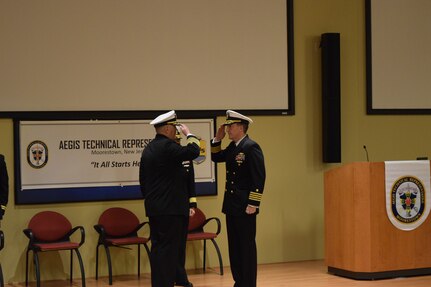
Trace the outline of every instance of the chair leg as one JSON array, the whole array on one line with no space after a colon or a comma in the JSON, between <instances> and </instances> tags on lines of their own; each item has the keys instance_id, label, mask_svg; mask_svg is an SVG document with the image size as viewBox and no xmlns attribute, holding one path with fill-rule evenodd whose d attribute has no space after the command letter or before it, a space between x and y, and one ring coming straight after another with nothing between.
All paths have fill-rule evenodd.
<instances>
[{"instance_id":1,"label":"chair leg","mask_svg":"<svg viewBox=\"0 0 431 287\"><path fill-rule=\"evenodd\" d=\"M137 244L138 248L138 278L140 278L140 252L141 254L140 249L140 244Z\"/></svg>"},{"instance_id":2,"label":"chair leg","mask_svg":"<svg viewBox=\"0 0 431 287\"><path fill-rule=\"evenodd\" d=\"M203 255L203 273L205 273L206 269L206 241L204 238L204 242Z\"/></svg>"},{"instance_id":3,"label":"chair leg","mask_svg":"<svg viewBox=\"0 0 431 287\"><path fill-rule=\"evenodd\" d=\"M37 287L40 287L40 269L39 264L38 253L35 251L33 251L33 257L35 268L36 275Z\"/></svg>"},{"instance_id":4,"label":"chair leg","mask_svg":"<svg viewBox=\"0 0 431 287\"><path fill-rule=\"evenodd\" d=\"M0 287L4 287L4 282L2 268L0 263Z\"/></svg>"},{"instance_id":5,"label":"chair leg","mask_svg":"<svg viewBox=\"0 0 431 287\"><path fill-rule=\"evenodd\" d=\"M25 286L28 286L28 259L29 251L27 248L26 255L26 266L25 281Z\"/></svg>"},{"instance_id":6,"label":"chair leg","mask_svg":"<svg viewBox=\"0 0 431 287\"><path fill-rule=\"evenodd\" d=\"M108 264L109 281L109 285L112 285L112 269L110 253L109 248L108 246L104 245L105 250Z\"/></svg>"},{"instance_id":7,"label":"chair leg","mask_svg":"<svg viewBox=\"0 0 431 287\"><path fill-rule=\"evenodd\" d=\"M220 275L223 275L224 274L223 269L222 257L221 256L220 250L215 240L213 239L211 239L212 242L217 252L218 257L219 259L220 271Z\"/></svg>"},{"instance_id":8,"label":"chair leg","mask_svg":"<svg viewBox=\"0 0 431 287\"><path fill-rule=\"evenodd\" d=\"M150 258L150 250L147 244L145 243L144 242L144 246L146 250L149 260Z\"/></svg>"},{"instance_id":9,"label":"chair leg","mask_svg":"<svg viewBox=\"0 0 431 287\"><path fill-rule=\"evenodd\" d=\"M98 270L99 254L98 250L99 252L99 245L100 247L99 243L96 248L96 264L95 264L96 266L95 279L98 280Z\"/></svg>"},{"instance_id":10,"label":"chair leg","mask_svg":"<svg viewBox=\"0 0 431 287\"><path fill-rule=\"evenodd\" d=\"M73 250L70 250L70 283L72 283L73 277Z\"/></svg>"},{"instance_id":11,"label":"chair leg","mask_svg":"<svg viewBox=\"0 0 431 287\"><path fill-rule=\"evenodd\" d=\"M82 283L82 287L85 287L86 286L85 273L84 267L83 263L82 258L78 249L74 249L76 254L78 258L79 263L81 272Z\"/></svg>"}]
</instances>

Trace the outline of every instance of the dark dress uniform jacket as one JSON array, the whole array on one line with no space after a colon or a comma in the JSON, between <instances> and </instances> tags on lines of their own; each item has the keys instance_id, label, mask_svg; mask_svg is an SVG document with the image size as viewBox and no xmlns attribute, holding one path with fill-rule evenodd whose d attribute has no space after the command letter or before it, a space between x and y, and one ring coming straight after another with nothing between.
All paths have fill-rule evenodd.
<instances>
[{"instance_id":1,"label":"dark dress uniform jacket","mask_svg":"<svg viewBox=\"0 0 431 287\"><path fill-rule=\"evenodd\" d=\"M151 141L144 150L141 157L140 172L140 178L141 190L145 200L146 216L169 215L183 215L188 217L189 213L189 190L187 190L188 183L184 173L183 161L192 160L199 155L200 148L194 141L190 142L185 146L180 145L163 135L157 134L154 140Z\"/></svg>"},{"instance_id":2,"label":"dark dress uniform jacket","mask_svg":"<svg viewBox=\"0 0 431 287\"><path fill-rule=\"evenodd\" d=\"M264 187L265 179L266 175L265 170L263 153L260 147L257 143L247 136L236 146L233 141L223 150L220 149L221 142L216 143L212 143L212 160L215 162L226 162L226 185L222 210L226 215L242 216L246 215L245 210L248 204L259 207Z\"/></svg>"},{"instance_id":3,"label":"dark dress uniform jacket","mask_svg":"<svg viewBox=\"0 0 431 287\"><path fill-rule=\"evenodd\" d=\"M0 219L2 219L5 212L6 206L8 202L9 184L8 180L9 181L7 169L5 161L4 156L0 154Z\"/></svg>"}]
</instances>

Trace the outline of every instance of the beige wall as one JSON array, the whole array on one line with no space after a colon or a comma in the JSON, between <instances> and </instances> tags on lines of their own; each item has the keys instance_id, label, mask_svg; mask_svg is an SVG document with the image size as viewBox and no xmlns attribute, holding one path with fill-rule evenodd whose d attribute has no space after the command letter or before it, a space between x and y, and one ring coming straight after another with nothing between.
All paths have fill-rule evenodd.
<instances>
[{"instance_id":1,"label":"beige wall","mask_svg":"<svg viewBox=\"0 0 431 287\"><path fill-rule=\"evenodd\" d=\"M365 97L365 55L364 0L296 0L294 4L295 26L295 52L296 116L266 116L252 117L255 121L248 134L263 146L267 170L267 181L258 222L258 263L269 263L324 258L323 225L323 172L336 164L324 165L321 160L321 84L319 39L322 32L341 32L341 73L342 121L342 163L367 160L362 145L367 144L371 161L398 160L414 159L418 156L430 156L431 126L430 116L366 116ZM22 232L31 216L37 212L46 209L59 211L69 217L74 225L84 225L87 235L82 251L87 277L94 277L95 247L97 238L93 226L102 211L111 205L127 207L144 219L143 203L139 201L125 201L43 205L15 206L13 198L13 141L12 120L3 118L0 122L0 151L5 154L11 177L10 202L2 227L6 237L6 247L0 254L6 282L20 282L24 280L26 239ZM68 273L68 254L53 253L42 256L42 279L65 278ZM219 196L198 198L199 205L210 216L223 217L220 211L222 199L225 166L220 165L218 183ZM114 253L114 274L134 274L136 270L136 255L125 249ZM201 244L188 245L187 268L201 267ZM229 264L227 250L226 232L224 226L219 241L225 265ZM215 267L218 263L213 248L209 245L209 264ZM148 260L143 256L144 272L149 272ZM102 275L107 274L103 256Z\"/></svg>"}]
</instances>

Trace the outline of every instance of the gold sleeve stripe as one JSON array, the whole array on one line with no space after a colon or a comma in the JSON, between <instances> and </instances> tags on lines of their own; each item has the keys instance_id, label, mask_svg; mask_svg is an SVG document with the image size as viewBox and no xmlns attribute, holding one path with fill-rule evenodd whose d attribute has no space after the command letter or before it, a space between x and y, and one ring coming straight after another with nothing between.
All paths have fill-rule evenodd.
<instances>
[{"instance_id":1,"label":"gold sleeve stripe","mask_svg":"<svg viewBox=\"0 0 431 287\"><path fill-rule=\"evenodd\" d=\"M196 197L193 197L189 198L189 203L196 203L197 201Z\"/></svg>"},{"instance_id":2,"label":"gold sleeve stripe","mask_svg":"<svg viewBox=\"0 0 431 287\"><path fill-rule=\"evenodd\" d=\"M211 149L211 153L217 153L221 151L221 145L217 145L219 146L212 146Z\"/></svg>"},{"instance_id":3,"label":"gold sleeve stripe","mask_svg":"<svg viewBox=\"0 0 431 287\"><path fill-rule=\"evenodd\" d=\"M5 205L1 205L1 209L6 209L6 206Z\"/></svg>"},{"instance_id":4,"label":"gold sleeve stripe","mask_svg":"<svg viewBox=\"0 0 431 287\"><path fill-rule=\"evenodd\" d=\"M195 137L193 136L191 136L187 138L188 145L189 144L194 143L199 146L200 144L199 140Z\"/></svg>"},{"instance_id":5,"label":"gold sleeve stripe","mask_svg":"<svg viewBox=\"0 0 431 287\"><path fill-rule=\"evenodd\" d=\"M262 194L253 192L251 192L249 196L249 199L256 201L261 201L262 198Z\"/></svg>"},{"instance_id":6,"label":"gold sleeve stripe","mask_svg":"<svg viewBox=\"0 0 431 287\"><path fill-rule=\"evenodd\" d=\"M262 195L262 193L256 192L250 192L250 195L259 196L261 197Z\"/></svg>"}]
</instances>

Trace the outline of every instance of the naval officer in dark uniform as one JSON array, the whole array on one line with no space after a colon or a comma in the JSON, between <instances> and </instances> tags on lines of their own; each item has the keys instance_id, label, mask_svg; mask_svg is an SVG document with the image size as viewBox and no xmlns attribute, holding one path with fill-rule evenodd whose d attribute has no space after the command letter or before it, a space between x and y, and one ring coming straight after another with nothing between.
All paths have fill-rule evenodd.
<instances>
[{"instance_id":1,"label":"naval officer in dark uniform","mask_svg":"<svg viewBox=\"0 0 431 287\"><path fill-rule=\"evenodd\" d=\"M227 110L227 121L219 127L215 137L211 143L211 157L214 162L225 162L226 166L226 183L222 211L226 216L226 223L228 239L228 245L232 276L235 282L235 287L255 287L257 278L257 250L255 238L256 236L256 215L258 214L266 177L263 153L259 145L254 141L248 137L247 132L249 125L253 122L250 118L231 110ZM226 131L231 141L225 149L221 149L221 141L225 137Z\"/></svg>"},{"instance_id":2,"label":"naval officer in dark uniform","mask_svg":"<svg viewBox=\"0 0 431 287\"><path fill-rule=\"evenodd\" d=\"M154 125L157 135L145 148L142 153L140 165L140 184L142 193L145 199L146 214L149 218L152 245L150 254L151 276L152 287L174 287L182 233L183 228L188 221L189 213L189 197L183 169L183 161L192 160L200 155L199 140L192 134L186 125L178 123L175 111L170 111L159 116L149 124ZM187 138L187 146L177 145L175 139L177 125Z\"/></svg>"}]
</instances>

